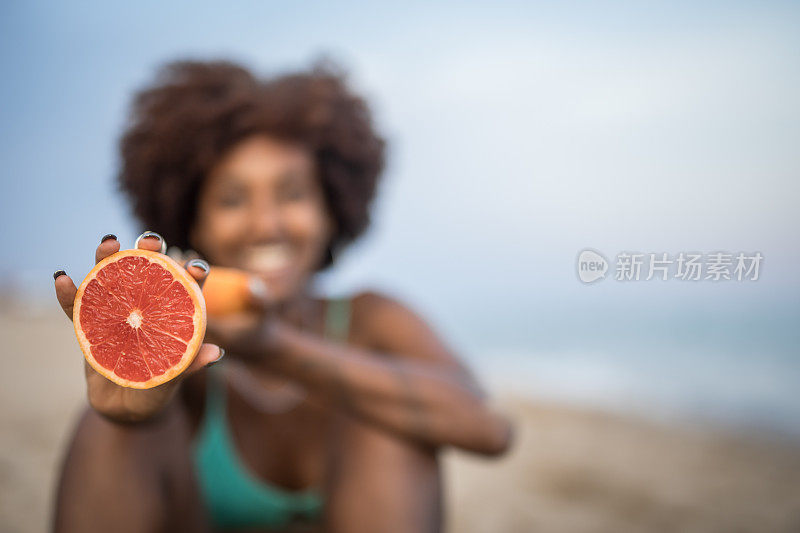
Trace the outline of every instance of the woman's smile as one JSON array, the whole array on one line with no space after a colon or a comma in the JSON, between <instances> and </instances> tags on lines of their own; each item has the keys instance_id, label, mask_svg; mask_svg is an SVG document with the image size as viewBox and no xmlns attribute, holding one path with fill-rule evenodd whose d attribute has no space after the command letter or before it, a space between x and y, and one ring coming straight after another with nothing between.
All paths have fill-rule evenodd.
<instances>
[{"instance_id":1,"label":"woman's smile","mask_svg":"<svg viewBox=\"0 0 800 533\"><path fill-rule=\"evenodd\" d=\"M243 254L243 268L253 273L258 275L268 283L279 282L287 277L296 266L295 255L290 245L283 243L279 244L270 244L248 247Z\"/></svg>"},{"instance_id":2,"label":"woman's smile","mask_svg":"<svg viewBox=\"0 0 800 533\"><path fill-rule=\"evenodd\" d=\"M284 270L291 265L292 255L290 247L286 244L269 244L265 245L255 246L248 249L245 254L245 263L247 268L260 273L268 274Z\"/></svg>"}]
</instances>

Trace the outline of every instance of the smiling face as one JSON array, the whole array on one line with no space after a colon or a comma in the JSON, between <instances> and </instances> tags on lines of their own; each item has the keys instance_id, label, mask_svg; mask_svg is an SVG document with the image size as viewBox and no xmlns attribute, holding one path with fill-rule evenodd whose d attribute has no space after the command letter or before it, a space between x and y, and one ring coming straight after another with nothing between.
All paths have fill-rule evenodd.
<instances>
[{"instance_id":1,"label":"smiling face","mask_svg":"<svg viewBox=\"0 0 800 533\"><path fill-rule=\"evenodd\" d=\"M333 222L328 213L320 184L315 175L314 163L310 153L302 147L264 136L253 136L235 145L210 172L200 194L196 222L191 232L190 243L213 265L237 268L252 272L262 278L277 301L286 301L301 291L321 261L333 231Z\"/></svg>"}]
</instances>

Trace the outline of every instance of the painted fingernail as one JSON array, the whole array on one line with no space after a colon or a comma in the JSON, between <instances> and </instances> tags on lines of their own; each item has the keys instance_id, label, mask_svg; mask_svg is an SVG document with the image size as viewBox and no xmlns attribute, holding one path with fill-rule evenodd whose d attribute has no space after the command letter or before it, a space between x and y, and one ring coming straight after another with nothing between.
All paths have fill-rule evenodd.
<instances>
[{"instance_id":1,"label":"painted fingernail","mask_svg":"<svg viewBox=\"0 0 800 533\"><path fill-rule=\"evenodd\" d=\"M159 240L160 241L164 240L163 239L158 233L151 231L145 231L138 237L137 241L146 238L154 238Z\"/></svg>"},{"instance_id":2,"label":"painted fingernail","mask_svg":"<svg viewBox=\"0 0 800 533\"><path fill-rule=\"evenodd\" d=\"M101 239L101 243L105 242L107 240L111 239L118 240L116 235L112 234L105 234Z\"/></svg>"},{"instance_id":3,"label":"painted fingernail","mask_svg":"<svg viewBox=\"0 0 800 533\"><path fill-rule=\"evenodd\" d=\"M194 259L190 261L189 260L188 266L191 266L199 268L205 272L207 274L209 273L210 269L209 265L208 264L205 260L199 259Z\"/></svg>"},{"instance_id":4,"label":"painted fingernail","mask_svg":"<svg viewBox=\"0 0 800 533\"><path fill-rule=\"evenodd\" d=\"M58 279L60 276L65 275L66 275L66 272L63 270L58 270L54 272L53 276L54 280Z\"/></svg>"},{"instance_id":5,"label":"painted fingernail","mask_svg":"<svg viewBox=\"0 0 800 533\"><path fill-rule=\"evenodd\" d=\"M139 243L142 239L149 238L157 239L161 243L161 247L160 252L165 255L166 251L166 243L161 235L155 232L151 231L146 231L140 235L135 241L134 248L138 248Z\"/></svg>"},{"instance_id":6,"label":"painted fingernail","mask_svg":"<svg viewBox=\"0 0 800 533\"><path fill-rule=\"evenodd\" d=\"M225 354L225 350L224 349L220 347L220 354L217 359L209 363L208 363L207 367L209 367L219 362L223 358Z\"/></svg>"}]
</instances>

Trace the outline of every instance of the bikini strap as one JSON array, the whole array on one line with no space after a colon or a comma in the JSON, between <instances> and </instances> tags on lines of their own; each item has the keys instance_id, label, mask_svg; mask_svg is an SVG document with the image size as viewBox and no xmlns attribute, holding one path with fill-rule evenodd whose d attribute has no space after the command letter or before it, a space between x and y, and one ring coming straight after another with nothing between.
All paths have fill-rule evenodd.
<instances>
[{"instance_id":1,"label":"bikini strap","mask_svg":"<svg viewBox=\"0 0 800 533\"><path fill-rule=\"evenodd\" d=\"M329 299L328 301L326 311L325 325L326 337L337 340L340 342L347 342L349 336L351 308L350 299L345 297Z\"/></svg>"}]
</instances>

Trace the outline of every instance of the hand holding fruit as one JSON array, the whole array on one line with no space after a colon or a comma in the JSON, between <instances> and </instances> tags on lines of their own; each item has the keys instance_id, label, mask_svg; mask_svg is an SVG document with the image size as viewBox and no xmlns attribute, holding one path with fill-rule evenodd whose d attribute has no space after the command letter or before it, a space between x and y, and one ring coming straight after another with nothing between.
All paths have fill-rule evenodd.
<instances>
[{"instance_id":1,"label":"hand holding fruit","mask_svg":"<svg viewBox=\"0 0 800 533\"><path fill-rule=\"evenodd\" d=\"M251 358L259 358L272 349L272 333L277 322L273 310L273 305L267 287L261 279L246 272L236 269L212 266L203 288L208 315L207 328L207 339L242 357Z\"/></svg>"},{"instance_id":2,"label":"hand holding fruit","mask_svg":"<svg viewBox=\"0 0 800 533\"><path fill-rule=\"evenodd\" d=\"M124 264L118 260L121 276L110 276L105 280L108 290L88 289L88 285L81 287L85 290L77 300L78 290L71 278L60 270L54 275L57 299L70 320L74 319L76 303L84 305L85 315L82 324L76 324L76 329L84 351L91 345L85 363L88 399L93 408L107 417L117 421L139 421L148 419L162 411L172 398L182 378L219 359L223 353L217 345L202 343L202 335L196 340L200 325L196 317L193 330L187 331L186 320L169 313L158 313L159 301L152 302L146 313L136 309L120 309L111 293L127 290L123 282L141 274L132 260ZM194 260L187 263L185 272L180 266L168 264L166 256L152 252L163 252L165 248L164 240L157 234L146 231L137 241L137 250L150 251L155 263L166 265L163 271L179 277L187 273L190 278L201 285L208 273L208 266L204 261ZM121 246L114 235L106 235L96 250L95 261L99 263L118 252ZM187 353L180 353L180 363L167 357L182 342ZM136 337L141 339L143 357L131 353L130 346L137 342ZM164 279L165 286L180 289L171 279ZM149 383L152 388L132 388L138 380L146 387ZM165 376L160 384L159 379L140 381L147 377ZM116 379L127 387L109 380L120 376L127 379ZM103 265L96 265L102 269L93 273L102 276ZM177 371L170 375L171 366L177 367ZM184 287L192 288L183 280ZM104 370L105 377L96 368ZM113 263L117 257L108 260ZM203 328L205 319L203 308Z\"/></svg>"}]
</instances>

